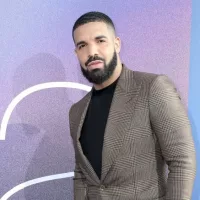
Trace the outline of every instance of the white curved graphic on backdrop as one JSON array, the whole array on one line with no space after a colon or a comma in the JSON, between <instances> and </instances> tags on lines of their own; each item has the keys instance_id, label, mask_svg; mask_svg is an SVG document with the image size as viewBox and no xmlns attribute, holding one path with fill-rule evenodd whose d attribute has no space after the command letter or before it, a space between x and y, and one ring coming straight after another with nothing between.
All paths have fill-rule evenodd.
<instances>
[{"instance_id":1,"label":"white curved graphic on backdrop","mask_svg":"<svg viewBox=\"0 0 200 200\"><path fill-rule=\"evenodd\" d=\"M35 92L46 89L55 88L67 88L78 89L83 90L88 92L92 89L90 88L92 87L78 83L72 82L46 82L48 83L44 83L33 86L23 91L14 98L11 102L7 108L5 112L1 123L0 136L0 140L5 140L6 138L6 132L8 123L11 115L13 111L19 102L27 96ZM74 172L69 172L67 173L52 175L31 180L20 184L16 186L5 194L1 199L2 200L6 200L12 196L12 195L21 190L29 186L40 183L53 180L67 178L72 177L74 176Z\"/></svg>"},{"instance_id":2,"label":"white curved graphic on backdrop","mask_svg":"<svg viewBox=\"0 0 200 200\"><path fill-rule=\"evenodd\" d=\"M31 180L28 181L16 186L5 194L1 199L2 200L8 200L8 198L9 198L14 194L21 190L22 190L27 187L40 183L49 181L54 180L60 179L73 177L74 176L74 172L67 172L69 173L65 173L53 175L43 177Z\"/></svg>"},{"instance_id":3,"label":"white curved graphic on backdrop","mask_svg":"<svg viewBox=\"0 0 200 200\"><path fill-rule=\"evenodd\" d=\"M46 82L48 83L44 83L33 86L23 91L14 98L7 108L5 112L1 123L0 136L0 140L5 140L6 136L6 131L8 123L9 120L13 110L20 101L27 96L37 91L53 88L70 88L83 90L89 92L91 89L91 87L89 86L73 82Z\"/></svg>"}]
</instances>

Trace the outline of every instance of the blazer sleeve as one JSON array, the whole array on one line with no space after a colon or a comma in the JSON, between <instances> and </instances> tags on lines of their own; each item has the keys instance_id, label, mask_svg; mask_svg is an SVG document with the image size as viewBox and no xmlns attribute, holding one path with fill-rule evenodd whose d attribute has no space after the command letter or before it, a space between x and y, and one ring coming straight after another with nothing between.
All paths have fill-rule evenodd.
<instances>
[{"instance_id":1,"label":"blazer sleeve","mask_svg":"<svg viewBox=\"0 0 200 200\"><path fill-rule=\"evenodd\" d=\"M72 106L69 112L69 121L70 133L73 143L75 154L75 166L74 173L73 184L74 196L74 200L80 200L85 199L86 195L87 189L85 182L85 178L81 169L79 165L79 163L76 157L75 142L75 138L73 133L75 129L76 124L74 123L76 118L76 114L77 114L75 111L74 106Z\"/></svg>"},{"instance_id":2,"label":"blazer sleeve","mask_svg":"<svg viewBox=\"0 0 200 200\"><path fill-rule=\"evenodd\" d=\"M73 183L74 189L74 200L81 200L86 198L87 192L87 187L85 183L85 179L83 174L80 168L78 163L76 161L75 165L74 176L73 180L74 182L73 181L74 185Z\"/></svg>"},{"instance_id":3,"label":"blazer sleeve","mask_svg":"<svg viewBox=\"0 0 200 200\"><path fill-rule=\"evenodd\" d=\"M168 166L169 171L168 178L166 194L166 200L187 200L191 199L192 194L193 186L196 170L196 164L195 151L194 144L192 136L190 123L186 112L174 85L167 76L161 75L156 77L151 85L149 93L149 101L150 117L152 128L158 139L163 156Z\"/></svg>"}]
</instances>

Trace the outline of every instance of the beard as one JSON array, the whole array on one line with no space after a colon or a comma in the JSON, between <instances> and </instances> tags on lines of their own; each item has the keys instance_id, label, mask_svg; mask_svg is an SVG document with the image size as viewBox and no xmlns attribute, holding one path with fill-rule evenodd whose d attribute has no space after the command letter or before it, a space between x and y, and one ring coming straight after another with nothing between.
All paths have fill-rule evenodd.
<instances>
[{"instance_id":1,"label":"beard","mask_svg":"<svg viewBox=\"0 0 200 200\"><path fill-rule=\"evenodd\" d=\"M104 65L103 69L94 69L90 71L86 69L84 69L81 65L81 70L84 77L90 82L94 84L101 84L109 79L112 75L117 65L117 55L116 51L114 51L113 56L110 62L107 65L104 59L97 56L93 57L90 57L86 63L85 64L86 67L90 62L97 60L99 60L103 61Z\"/></svg>"}]
</instances>

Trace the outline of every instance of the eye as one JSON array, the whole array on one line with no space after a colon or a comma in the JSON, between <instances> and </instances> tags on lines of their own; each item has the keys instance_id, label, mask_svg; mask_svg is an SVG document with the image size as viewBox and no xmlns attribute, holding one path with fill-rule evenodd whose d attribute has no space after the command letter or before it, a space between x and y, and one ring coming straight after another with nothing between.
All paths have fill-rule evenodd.
<instances>
[{"instance_id":1,"label":"eye","mask_svg":"<svg viewBox=\"0 0 200 200\"><path fill-rule=\"evenodd\" d=\"M102 43L106 41L102 39L98 41L98 43Z\"/></svg>"},{"instance_id":2,"label":"eye","mask_svg":"<svg viewBox=\"0 0 200 200\"><path fill-rule=\"evenodd\" d=\"M78 48L79 50L86 46L85 44L82 44L78 46Z\"/></svg>"}]
</instances>

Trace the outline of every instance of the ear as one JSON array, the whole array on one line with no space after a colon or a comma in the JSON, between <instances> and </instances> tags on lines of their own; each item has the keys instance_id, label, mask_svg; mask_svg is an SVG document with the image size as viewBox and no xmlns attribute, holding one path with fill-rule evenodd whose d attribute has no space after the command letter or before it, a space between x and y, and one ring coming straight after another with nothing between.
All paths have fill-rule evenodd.
<instances>
[{"instance_id":1,"label":"ear","mask_svg":"<svg viewBox=\"0 0 200 200\"><path fill-rule=\"evenodd\" d=\"M115 47L116 53L120 53L121 47L121 39L118 37L116 37L114 43L115 43Z\"/></svg>"}]
</instances>

